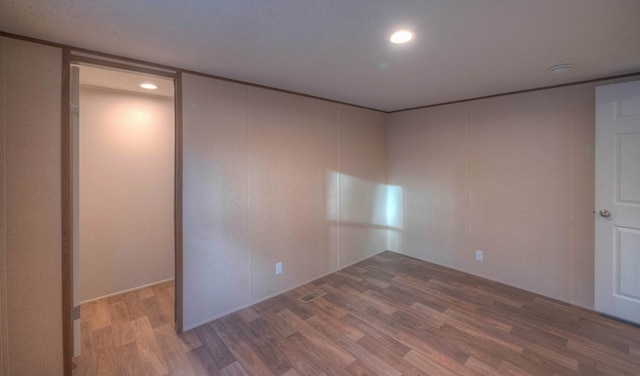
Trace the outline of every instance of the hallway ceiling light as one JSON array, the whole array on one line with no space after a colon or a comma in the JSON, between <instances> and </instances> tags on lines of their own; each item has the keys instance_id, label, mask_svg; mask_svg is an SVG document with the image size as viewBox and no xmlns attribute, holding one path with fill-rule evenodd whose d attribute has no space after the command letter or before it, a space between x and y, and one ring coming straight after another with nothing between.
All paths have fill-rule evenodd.
<instances>
[{"instance_id":1,"label":"hallway ceiling light","mask_svg":"<svg viewBox=\"0 0 640 376\"><path fill-rule=\"evenodd\" d=\"M414 34L411 31L407 30L400 30L393 33L390 38L390 41L395 44L402 44L406 43L410 41L414 38Z\"/></svg>"},{"instance_id":2,"label":"hallway ceiling light","mask_svg":"<svg viewBox=\"0 0 640 376\"><path fill-rule=\"evenodd\" d=\"M157 87L155 84L149 83L143 83L139 86L142 88L150 90L154 90L158 88Z\"/></svg>"}]
</instances>

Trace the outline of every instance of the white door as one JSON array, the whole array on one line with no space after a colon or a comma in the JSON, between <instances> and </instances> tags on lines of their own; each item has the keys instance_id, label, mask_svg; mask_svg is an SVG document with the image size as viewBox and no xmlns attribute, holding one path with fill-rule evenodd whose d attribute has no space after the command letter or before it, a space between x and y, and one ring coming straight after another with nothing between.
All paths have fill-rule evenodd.
<instances>
[{"instance_id":1,"label":"white door","mask_svg":"<svg viewBox=\"0 0 640 376\"><path fill-rule=\"evenodd\" d=\"M640 81L596 87L596 188L595 251L595 309L600 312L636 323L640 323Z\"/></svg>"}]
</instances>

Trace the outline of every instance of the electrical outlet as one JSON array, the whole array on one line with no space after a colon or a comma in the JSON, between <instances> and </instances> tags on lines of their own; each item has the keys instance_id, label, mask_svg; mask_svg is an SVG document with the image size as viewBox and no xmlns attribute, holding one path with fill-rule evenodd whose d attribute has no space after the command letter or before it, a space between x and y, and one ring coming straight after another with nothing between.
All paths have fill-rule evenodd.
<instances>
[{"instance_id":1,"label":"electrical outlet","mask_svg":"<svg viewBox=\"0 0 640 376\"><path fill-rule=\"evenodd\" d=\"M275 274L278 275L282 274L282 262L279 262L275 264Z\"/></svg>"},{"instance_id":2,"label":"electrical outlet","mask_svg":"<svg viewBox=\"0 0 640 376\"><path fill-rule=\"evenodd\" d=\"M477 261L481 261L482 263L483 259L483 251L479 250L476 250L475 253L475 257Z\"/></svg>"}]
</instances>

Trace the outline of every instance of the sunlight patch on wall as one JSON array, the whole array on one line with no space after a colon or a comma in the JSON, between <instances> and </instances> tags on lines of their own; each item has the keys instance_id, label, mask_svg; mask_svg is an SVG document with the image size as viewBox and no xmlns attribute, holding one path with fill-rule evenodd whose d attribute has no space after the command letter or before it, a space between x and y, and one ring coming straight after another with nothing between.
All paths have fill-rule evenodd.
<instances>
[{"instance_id":1,"label":"sunlight patch on wall","mask_svg":"<svg viewBox=\"0 0 640 376\"><path fill-rule=\"evenodd\" d=\"M343 174L339 174L340 183L340 221L350 224L362 224L386 227L387 223L386 213L387 185L374 182Z\"/></svg>"},{"instance_id":2,"label":"sunlight patch on wall","mask_svg":"<svg viewBox=\"0 0 640 376\"><path fill-rule=\"evenodd\" d=\"M401 186L388 185L387 188L386 211L387 219L387 225L389 229L387 250L402 250L401 246L403 222L403 190Z\"/></svg>"},{"instance_id":3,"label":"sunlight patch on wall","mask_svg":"<svg viewBox=\"0 0 640 376\"><path fill-rule=\"evenodd\" d=\"M327 178L328 182L327 190L326 211L327 221L337 227L355 229L363 229L388 231L387 249L400 249L401 235L403 224L402 206L403 194L402 187L383 184L336 172L330 171Z\"/></svg>"}]
</instances>

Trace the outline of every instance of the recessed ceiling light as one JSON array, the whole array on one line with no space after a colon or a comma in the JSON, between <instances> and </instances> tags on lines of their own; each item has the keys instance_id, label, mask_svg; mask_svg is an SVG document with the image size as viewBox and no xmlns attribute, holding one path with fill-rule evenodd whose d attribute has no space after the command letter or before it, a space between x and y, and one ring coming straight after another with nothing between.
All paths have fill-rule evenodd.
<instances>
[{"instance_id":1,"label":"recessed ceiling light","mask_svg":"<svg viewBox=\"0 0 640 376\"><path fill-rule=\"evenodd\" d=\"M400 30L393 33L390 38L390 41L395 44L401 44L406 43L410 41L414 38L414 34L410 31L406 30Z\"/></svg>"},{"instance_id":2,"label":"recessed ceiling light","mask_svg":"<svg viewBox=\"0 0 640 376\"><path fill-rule=\"evenodd\" d=\"M150 83L144 83L140 85L140 87L146 89L150 90L154 90L157 89L157 85Z\"/></svg>"},{"instance_id":3,"label":"recessed ceiling light","mask_svg":"<svg viewBox=\"0 0 640 376\"><path fill-rule=\"evenodd\" d=\"M549 68L550 71L554 74L561 74L566 72L570 70L573 66L572 64L559 64L561 65L556 65Z\"/></svg>"}]
</instances>

